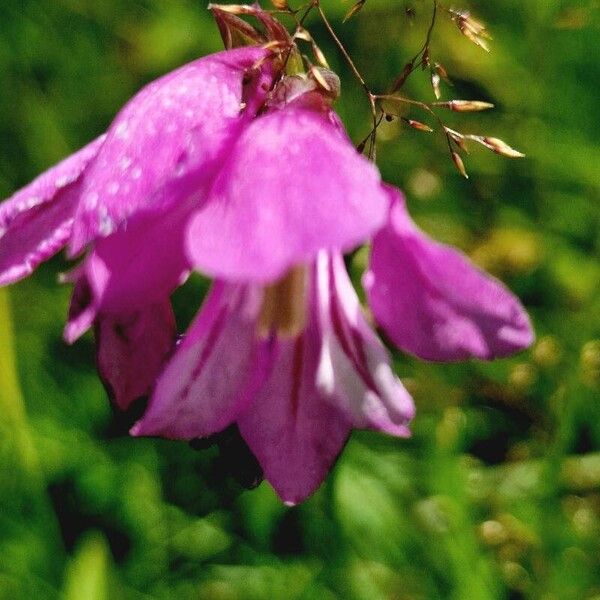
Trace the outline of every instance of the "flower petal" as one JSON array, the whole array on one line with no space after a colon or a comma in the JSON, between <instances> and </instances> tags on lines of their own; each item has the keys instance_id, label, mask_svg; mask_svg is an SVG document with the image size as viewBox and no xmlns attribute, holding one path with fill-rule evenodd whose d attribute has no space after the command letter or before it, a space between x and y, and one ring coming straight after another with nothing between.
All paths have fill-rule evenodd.
<instances>
[{"instance_id":1,"label":"flower petal","mask_svg":"<svg viewBox=\"0 0 600 600\"><path fill-rule=\"evenodd\" d=\"M84 264L77 267L69 273L62 277L63 282L74 282L74 288L71 296L68 314L68 318L63 333L63 338L68 344L72 344L92 326L96 318L98 311L98 306L94 301L93 294L88 275L90 273L89 264L92 260L93 254ZM100 265L100 272L96 276L101 278L106 275L101 269L102 265ZM94 276L92 272L91 277Z\"/></svg>"},{"instance_id":2,"label":"flower petal","mask_svg":"<svg viewBox=\"0 0 600 600\"><path fill-rule=\"evenodd\" d=\"M303 334L295 338L280 340L276 345L276 356L269 378L248 409L238 420L240 432L257 458L263 469L265 476L282 500L289 504L301 502L315 491L328 473L347 440L351 426L347 418L317 390L315 383L319 345L319 334L313 322Z\"/></svg>"},{"instance_id":3,"label":"flower petal","mask_svg":"<svg viewBox=\"0 0 600 600\"><path fill-rule=\"evenodd\" d=\"M82 173L97 153L104 140L102 136L42 174L31 183L0 205L0 285L10 284L28 275L42 262L56 253L67 243L71 230L74 215L80 191L80 178Z\"/></svg>"},{"instance_id":4,"label":"flower petal","mask_svg":"<svg viewBox=\"0 0 600 600\"><path fill-rule=\"evenodd\" d=\"M109 277L94 280L94 295L103 310L118 312L134 309L169 295L185 278L189 268L182 246L183 230L187 215L184 205L180 205L167 214L161 215L144 214L134 218L126 230L121 230L110 236L97 242L93 252L94 261L102 263Z\"/></svg>"},{"instance_id":5,"label":"flower petal","mask_svg":"<svg viewBox=\"0 0 600 600\"><path fill-rule=\"evenodd\" d=\"M240 121L253 115L249 114L258 96L264 97L265 91L259 87L252 87L255 81L243 82L247 70L268 53L264 49L253 47L221 52L192 62L146 86L123 108L109 129L106 141L93 166L86 175L81 204L78 210L70 249L74 255L94 237L108 235L124 220L139 209L149 208L155 200L155 193L169 180L182 176L191 170L200 168L205 172L215 168L217 160ZM247 99L243 96L251 88L252 97ZM245 112L240 109L243 99L247 104ZM259 76L268 72L264 67Z\"/></svg>"},{"instance_id":6,"label":"flower petal","mask_svg":"<svg viewBox=\"0 0 600 600\"><path fill-rule=\"evenodd\" d=\"M188 254L193 265L199 270L213 276L234 280L271 281L281 276L293 265L309 262L322 247L345 250L355 247L383 224L388 206L387 197L381 188L379 174L374 166L358 154L346 137L341 136L331 114L309 110L300 106L289 106L282 110L276 110L256 119L242 133L215 182L206 205L192 218L187 239Z\"/></svg>"},{"instance_id":7,"label":"flower petal","mask_svg":"<svg viewBox=\"0 0 600 600\"><path fill-rule=\"evenodd\" d=\"M190 328L187 335L164 370L158 381L148 409L143 417L131 430L132 435L158 435L175 439L191 439L206 436L221 430L233 422L251 399L255 390L263 380L263 361L267 360L269 350L256 339L257 321L262 301L262 291L254 287L215 282L198 316Z\"/></svg>"},{"instance_id":8,"label":"flower petal","mask_svg":"<svg viewBox=\"0 0 600 600\"><path fill-rule=\"evenodd\" d=\"M533 340L533 334L527 314L517 298L501 283L473 266L462 253L432 240L421 232L410 219L400 193L392 188L387 188L391 202L389 222L374 239L369 268L363 281L375 318L397 346L422 358L440 361L459 360L471 357L486 359L504 356L529 346Z\"/></svg>"},{"instance_id":9,"label":"flower petal","mask_svg":"<svg viewBox=\"0 0 600 600\"><path fill-rule=\"evenodd\" d=\"M97 154L106 136L102 135L98 138L38 176L34 181L18 191L0 205L0 232L8 229L14 220L21 215L30 211L35 208L52 201L66 189L78 180L80 176L89 163Z\"/></svg>"},{"instance_id":10,"label":"flower petal","mask_svg":"<svg viewBox=\"0 0 600 600\"><path fill-rule=\"evenodd\" d=\"M376 429L390 434L405 437L410 435L408 424L413 417L415 410L412 398L393 372L386 349L365 320L358 298L349 278L341 255L329 256L325 253L320 253L317 266L319 314L323 338L320 353L317 381L319 388L348 415L355 427Z\"/></svg>"},{"instance_id":11,"label":"flower petal","mask_svg":"<svg viewBox=\"0 0 600 600\"><path fill-rule=\"evenodd\" d=\"M72 279L85 279L86 295L75 292L64 337L69 343L73 342L89 328L98 313L113 314L129 313L142 310L150 304L160 302L185 280L189 271L189 266L183 250L183 232L190 210L190 201L179 203L164 213L143 212L132 217L126 228L117 231L106 238L99 239Z\"/></svg>"},{"instance_id":12,"label":"flower petal","mask_svg":"<svg viewBox=\"0 0 600 600\"><path fill-rule=\"evenodd\" d=\"M97 318L95 331L96 335L98 371L111 397L120 409L125 410L135 400L150 393L164 361L174 344L176 332L175 318L169 300L151 305L137 312L115 316L101 315Z\"/></svg>"}]
</instances>

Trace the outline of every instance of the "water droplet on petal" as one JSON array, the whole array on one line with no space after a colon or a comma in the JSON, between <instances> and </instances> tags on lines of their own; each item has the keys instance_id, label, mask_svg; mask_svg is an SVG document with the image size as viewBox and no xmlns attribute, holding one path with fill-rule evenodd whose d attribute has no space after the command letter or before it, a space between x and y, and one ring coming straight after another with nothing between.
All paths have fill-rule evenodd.
<instances>
[{"instance_id":1,"label":"water droplet on petal","mask_svg":"<svg viewBox=\"0 0 600 600\"><path fill-rule=\"evenodd\" d=\"M88 194L87 194L84 201L84 204L87 209L93 209L97 207L99 197L97 193L96 192L92 192Z\"/></svg>"},{"instance_id":2,"label":"water droplet on petal","mask_svg":"<svg viewBox=\"0 0 600 600\"><path fill-rule=\"evenodd\" d=\"M123 139L127 139L129 136L128 127L128 123L126 122L122 122L117 126L115 130L115 134L118 138Z\"/></svg>"},{"instance_id":3,"label":"water droplet on petal","mask_svg":"<svg viewBox=\"0 0 600 600\"><path fill-rule=\"evenodd\" d=\"M112 233L113 228L113 224L111 219L105 207L101 207L98 211L99 231L101 235L106 236Z\"/></svg>"},{"instance_id":4,"label":"water droplet on petal","mask_svg":"<svg viewBox=\"0 0 600 600\"><path fill-rule=\"evenodd\" d=\"M130 166L132 164L132 160L129 156L125 156L120 159L119 164L122 171L126 171Z\"/></svg>"},{"instance_id":5,"label":"water droplet on petal","mask_svg":"<svg viewBox=\"0 0 600 600\"><path fill-rule=\"evenodd\" d=\"M70 179L68 176L62 176L58 178L57 179L55 183L56 188L60 189L64 187L69 183Z\"/></svg>"}]
</instances>

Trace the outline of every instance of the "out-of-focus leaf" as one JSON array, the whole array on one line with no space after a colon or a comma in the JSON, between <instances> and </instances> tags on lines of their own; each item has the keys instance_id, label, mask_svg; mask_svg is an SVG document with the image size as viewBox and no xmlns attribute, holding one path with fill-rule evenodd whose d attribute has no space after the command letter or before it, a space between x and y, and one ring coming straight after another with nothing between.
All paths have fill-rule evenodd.
<instances>
[{"instance_id":1,"label":"out-of-focus leaf","mask_svg":"<svg viewBox=\"0 0 600 600\"><path fill-rule=\"evenodd\" d=\"M109 551L105 540L98 534L92 534L85 537L79 544L75 555L68 565L64 589L64 596L66 600L109 600L111 597L109 583Z\"/></svg>"}]
</instances>

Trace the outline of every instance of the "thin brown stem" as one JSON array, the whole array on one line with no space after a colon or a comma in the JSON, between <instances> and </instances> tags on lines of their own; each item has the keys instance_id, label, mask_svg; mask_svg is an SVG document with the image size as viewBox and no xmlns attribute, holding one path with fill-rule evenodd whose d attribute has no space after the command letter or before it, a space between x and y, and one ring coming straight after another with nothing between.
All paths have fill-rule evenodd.
<instances>
[{"instance_id":1,"label":"thin brown stem","mask_svg":"<svg viewBox=\"0 0 600 600\"><path fill-rule=\"evenodd\" d=\"M310 2L308 5L305 5L301 8L297 9L294 13L294 19L299 11L300 12L305 6L306 6L306 8L302 16L299 20L296 20L297 27L303 27L303 25L306 19L315 6L314 2Z\"/></svg>"},{"instance_id":2,"label":"thin brown stem","mask_svg":"<svg viewBox=\"0 0 600 600\"><path fill-rule=\"evenodd\" d=\"M333 29L330 23L318 1L316 0L315 5L326 28L350 67L356 77L366 91L370 94L370 91L364 79L358 70L349 54Z\"/></svg>"},{"instance_id":3,"label":"thin brown stem","mask_svg":"<svg viewBox=\"0 0 600 600\"><path fill-rule=\"evenodd\" d=\"M306 19L315 6L315 4L313 1L296 9L289 8L284 11L280 11L292 17L296 25L296 32L302 29ZM288 49L283 64L282 73L284 73L295 45L291 43ZM305 10L299 20L297 15L303 10Z\"/></svg>"},{"instance_id":4,"label":"thin brown stem","mask_svg":"<svg viewBox=\"0 0 600 600\"><path fill-rule=\"evenodd\" d=\"M411 61L413 63L427 50L430 44L433 31L436 22L438 5L437 0L434 0L433 5L433 10L431 19L430 24L428 28L425 41L423 45L418 52L414 56Z\"/></svg>"},{"instance_id":5,"label":"thin brown stem","mask_svg":"<svg viewBox=\"0 0 600 600\"><path fill-rule=\"evenodd\" d=\"M399 103L403 103L415 106L429 113L438 123L444 132L445 137L451 154L454 150L452 146L452 142L450 137L446 130L446 127L443 121L427 103L411 99L396 95L380 95L375 98L382 100L395 101Z\"/></svg>"},{"instance_id":6,"label":"thin brown stem","mask_svg":"<svg viewBox=\"0 0 600 600\"><path fill-rule=\"evenodd\" d=\"M408 70L402 77L402 84L399 85L397 89L399 89L413 72L419 67L424 64L424 57L429 48L433 31L435 26L437 15L438 4L437 0L434 0L433 5L433 10L431 20L427 32L425 41L423 45L407 64ZM420 58L419 62L415 62Z\"/></svg>"},{"instance_id":7,"label":"thin brown stem","mask_svg":"<svg viewBox=\"0 0 600 600\"><path fill-rule=\"evenodd\" d=\"M381 120L381 118L378 123L378 118L376 102L376 95L372 92L347 51L331 25L318 0L314 0L314 4L328 32L340 51L355 76L364 90L368 100L372 118L373 127L370 134L366 139L371 138L370 148L368 154L370 159L375 160L376 156L375 141L376 143L376 132Z\"/></svg>"},{"instance_id":8,"label":"thin brown stem","mask_svg":"<svg viewBox=\"0 0 600 600\"><path fill-rule=\"evenodd\" d=\"M374 142L373 138L376 132L384 117L384 113L382 111L378 117L376 122L373 127L367 135L357 146L358 150L364 148L368 141L370 143L369 147L368 156L369 155L376 150L373 146Z\"/></svg>"},{"instance_id":9,"label":"thin brown stem","mask_svg":"<svg viewBox=\"0 0 600 600\"><path fill-rule=\"evenodd\" d=\"M377 100L387 100L389 101L413 105L418 107L432 115L442 128L445 126L443 121L427 103L415 100L394 94L385 94L383 95L376 95L375 98Z\"/></svg>"}]
</instances>

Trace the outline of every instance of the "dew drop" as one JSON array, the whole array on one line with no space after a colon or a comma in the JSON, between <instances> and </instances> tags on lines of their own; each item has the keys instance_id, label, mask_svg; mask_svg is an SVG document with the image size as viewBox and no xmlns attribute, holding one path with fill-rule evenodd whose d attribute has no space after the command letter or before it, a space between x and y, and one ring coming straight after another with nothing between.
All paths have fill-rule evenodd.
<instances>
[{"instance_id":1,"label":"dew drop","mask_svg":"<svg viewBox=\"0 0 600 600\"><path fill-rule=\"evenodd\" d=\"M59 189L64 187L69 183L70 179L68 176L62 176L58 178L57 179L55 183L56 188Z\"/></svg>"},{"instance_id":2,"label":"dew drop","mask_svg":"<svg viewBox=\"0 0 600 600\"><path fill-rule=\"evenodd\" d=\"M112 232L113 228L113 223L107 212L106 207L101 207L98 212L99 228L99 233L104 236L108 235Z\"/></svg>"},{"instance_id":3,"label":"dew drop","mask_svg":"<svg viewBox=\"0 0 600 600\"><path fill-rule=\"evenodd\" d=\"M130 166L132 164L132 160L129 156L125 156L120 159L119 164L120 167L122 171L126 171Z\"/></svg>"},{"instance_id":4,"label":"dew drop","mask_svg":"<svg viewBox=\"0 0 600 600\"><path fill-rule=\"evenodd\" d=\"M129 135L128 132L128 123L126 122L122 122L117 126L115 130L115 134L118 138L123 139L127 139Z\"/></svg>"},{"instance_id":5,"label":"dew drop","mask_svg":"<svg viewBox=\"0 0 600 600\"><path fill-rule=\"evenodd\" d=\"M88 194L87 194L84 201L85 207L88 209L93 209L97 207L99 197L97 193L96 192L92 192Z\"/></svg>"}]
</instances>

